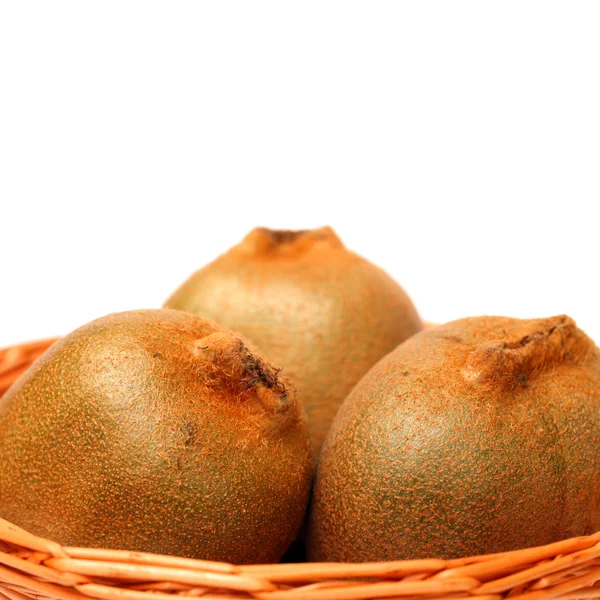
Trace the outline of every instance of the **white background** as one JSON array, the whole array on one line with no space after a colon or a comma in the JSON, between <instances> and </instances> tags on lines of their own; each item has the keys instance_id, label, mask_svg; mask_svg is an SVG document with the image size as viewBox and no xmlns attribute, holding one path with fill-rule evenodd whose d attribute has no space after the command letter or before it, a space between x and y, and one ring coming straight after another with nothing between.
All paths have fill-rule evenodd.
<instances>
[{"instance_id":1,"label":"white background","mask_svg":"<svg viewBox=\"0 0 600 600\"><path fill-rule=\"evenodd\" d=\"M290 229L332 224L349 247L384 267L405 287L426 319L440 321L482 313L532 317L566 312L600 342L600 300L597 205L600 198L600 2L482 2L282 2L126 2L32 2L21 0L0 5L0 345L64 333L112 311L159 306L189 273L221 253L257 224Z\"/></svg>"}]
</instances>

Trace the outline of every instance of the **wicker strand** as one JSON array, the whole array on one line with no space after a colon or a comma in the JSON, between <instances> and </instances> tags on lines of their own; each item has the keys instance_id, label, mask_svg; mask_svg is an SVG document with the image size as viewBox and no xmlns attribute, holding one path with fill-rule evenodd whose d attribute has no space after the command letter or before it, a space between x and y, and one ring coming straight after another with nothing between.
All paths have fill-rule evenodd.
<instances>
[{"instance_id":1,"label":"wicker strand","mask_svg":"<svg viewBox=\"0 0 600 600\"><path fill-rule=\"evenodd\" d=\"M20 375L57 340L55 339L47 339L17 346L13 346L0 351L0 398Z\"/></svg>"},{"instance_id":2,"label":"wicker strand","mask_svg":"<svg viewBox=\"0 0 600 600\"><path fill-rule=\"evenodd\" d=\"M449 560L430 559L376 563L319 563L236 566L231 564L129 551L65 547L31 534L0 518L0 600L172 600L176 597L227 600L367 600L377 598L411 600L571 600L600 598L600 532L590 536L573 538L536 548ZM0 350L0 395L4 392L55 340L46 341Z\"/></svg>"}]
</instances>

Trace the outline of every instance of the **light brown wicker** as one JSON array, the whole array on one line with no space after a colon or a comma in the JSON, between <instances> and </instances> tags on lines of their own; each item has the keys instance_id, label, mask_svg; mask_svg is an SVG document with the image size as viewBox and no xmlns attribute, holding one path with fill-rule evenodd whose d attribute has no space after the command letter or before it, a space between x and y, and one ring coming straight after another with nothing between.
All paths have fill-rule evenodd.
<instances>
[{"instance_id":1,"label":"light brown wicker","mask_svg":"<svg viewBox=\"0 0 600 600\"><path fill-rule=\"evenodd\" d=\"M56 341L56 339L45 340L14 346L0 350L0 397L10 386L28 367Z\"/></svg>"},{"instance_id":2,"label":"light brown wicker","mask_svg":"<svg viewBox=\"0 0 600 600\"><path fill-rule=\"evenodd\" d=\"M401 598L405 600L433 600L471 598L482 600L544 600L553 598L568 600L600 597L600 532L590 536L573 538L545 546L489 555L449 560L429 559L380 563L316 563L242 566L127 551L63 547L54 542L37 537L0 518L0 600L52 599L57 600L78 600L96 598L102 600L173 600L174 596L227 599L252 598L278 600L352 600L382 598ZM0 350L0 393L52 343L48 341Z\"/></svg>"}]
</instances>

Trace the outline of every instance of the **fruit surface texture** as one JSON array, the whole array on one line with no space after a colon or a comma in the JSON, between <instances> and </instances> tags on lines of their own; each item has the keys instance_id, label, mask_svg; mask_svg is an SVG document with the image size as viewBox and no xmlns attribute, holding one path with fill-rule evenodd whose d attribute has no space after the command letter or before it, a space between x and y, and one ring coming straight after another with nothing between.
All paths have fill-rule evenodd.
<instances>
[{"instance_id":1,"label":"fruit surface texture","mask_svg":"<svg viewBox=\"0 0 600 600\"><path fill-rule=\"evenodd\" d=\"M134 550L241 563L277 561L294 538L304 516L310 485L311 467L306 419L290 382L239 337L209 321L179 311L149 310L113 314L90 323L59 341L22 376L0 401L0 516L37 535L68 545Z\"/></svg>"},{"instance_id":2,"label":"fruit surface texture","mask_svg":"<svg viewBox=\"0 0 600 600\"><path fill-rule=\"evenodd\" d=\"M337 409L362 375L382 357L422 328L422 323L410 299L399 285L380 268L346 249L332 228L305 231L278 231L261 228L253 230L241 243L193 275L166 303L167 307L190 312L211 319L248 337L271 360L282 367L297 389L299 398L306 408L314 456L316 457Z\"/></svg>"},{"instance_id":3,"label":"fruit surface texture","mask_svg":"<svg viewBox=\"0 0 600 600\"><path fill-rule=\"evenodd\" d=\"M600 530L600 357L597 347L567 316L524 320L500 317L467 318L419 333L384 358L361 380L340 409L321 453L310 518L309 558L319 561L380 561L430 557L449 558L506 551L543 544Z\"/></svg>"}]
</instances>

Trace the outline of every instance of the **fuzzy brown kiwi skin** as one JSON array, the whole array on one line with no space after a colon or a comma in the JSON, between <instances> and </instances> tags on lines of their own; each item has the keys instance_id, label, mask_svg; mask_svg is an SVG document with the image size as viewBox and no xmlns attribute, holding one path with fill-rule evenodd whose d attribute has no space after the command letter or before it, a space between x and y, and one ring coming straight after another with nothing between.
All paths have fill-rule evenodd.
<instances>
[{"instance_id":1,"label":"fuzzy brown kiwi skin","mask_svg":"<svg viewBox=\"0 0 600 600\"><path fill-rule=\"evenodd\" d=\"M312 503L309 536L309 559L319 561L380 561L429 557L449 558L498 552L539 545L600 530L600 353L592 341L566 315L547 319L521 320L498 317L467 318L417 334L381 361L360 381L339 411L322 451Z\"/></svg>"},{"instance_id":2,"label":"fuzzy brown kiwi skin","mask_svg":"<svg viewBox=\"0 0 600 600\"><path fill-rule=\"evenodd\" d=\"M311 471L308 433L304 415L290 382L237 336L211 322L178 311L152 310L114 314L90 323L58 342L19 380L0 402L0 515L31 532L70 545L137 550L240 563L277 561L292 541L302 521L308 499Z\"/></svg>"},{"instance_id":3,"label":"fuzzy brown kiwi skin","mask_svg":"<svg viewBox=\"0 0 600 600\"><path fill-rule=\"evenodd\" d=\"M302 231L282 231L259 228L251 231L241 243L196 273L178 289L166 303L166 307L186 311L212 319L248 337L276 364L281 365L297 389L298 396L306 408L314 458L316 458L334 416L344 399L363 374L382 357L424 326L410 299L398 284L380 268L347 250L332 228L324 228Z\"/></svg>"}]
</instances>

